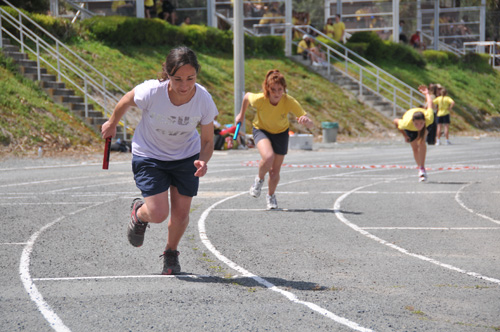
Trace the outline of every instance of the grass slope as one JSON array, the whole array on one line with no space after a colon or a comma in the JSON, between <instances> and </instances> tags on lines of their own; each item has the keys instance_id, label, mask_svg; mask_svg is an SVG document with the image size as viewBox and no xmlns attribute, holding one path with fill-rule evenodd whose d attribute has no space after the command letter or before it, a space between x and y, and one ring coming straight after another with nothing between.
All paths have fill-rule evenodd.
<instances>
[{"instance_id":1,"label":"grass slope","mask_svg":"<svg viewBox=\"0 0 500 332\"><path fill-rule=\"evenodd\" d=\"M102 145L101 137L63 107L55 104L33 83L16 74L12 62L0 55L0 155L12 154L21 155L30 155L40 146L49 153L64 151L77 151L81 152L100 149ZM395 133L390 120L345 94L342 89L286 58L247 58L245 62L245 91L259 92L266 72L275 67L284 73L288 84L287 92L301 103L316 125L312 130L305 129L291 119L292 131L321 135L321 121L334 121L339 123L339 142L349 138L368 137L387 137ZM413 86L425 83L439 83L445 86L457 104L452 115L451 133L478 132L477 128L486 127L488 118L500 114L500 96L496 87L500 86L500 75L496 72L481 72L450 66L442 68L428 63L426 70L386 61L379 63L383 68ZM156 78L170 48L166 46L116 48L94 41L79 41L71 45L74 50L118 85L128 90L148 79ZM218 120L222 123L232 123L234 118L233 75L233 61L231 56L226 54L209 54L197 52L202 68L198 81L207 88L212 95L220 113ZM132 123L139 121L140 114L132 109L129 113ZM253 111L249 109L246 127L250 132Z\"/></svg>"}]
</instances>

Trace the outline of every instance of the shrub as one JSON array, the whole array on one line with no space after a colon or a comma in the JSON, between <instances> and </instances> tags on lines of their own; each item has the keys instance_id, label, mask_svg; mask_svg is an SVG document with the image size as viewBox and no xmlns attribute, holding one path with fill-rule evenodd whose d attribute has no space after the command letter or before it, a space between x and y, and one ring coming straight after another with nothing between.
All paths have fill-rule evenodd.
<instances>
[{"instance_id":1,"label":"shrub","mask_svg":"<svg viewBox=\"0 0 500 332\"><path fill-rule=\"evenodd\" d=\"M423 56L411 47L406 45L389 41L384 41L374 32L364 31L355 33L350 37L346 45L348 47L355 52L373 61L382 60L386 60L409 63L421 67L425 67L426 62Z\"/></svg>"}]
</instances>

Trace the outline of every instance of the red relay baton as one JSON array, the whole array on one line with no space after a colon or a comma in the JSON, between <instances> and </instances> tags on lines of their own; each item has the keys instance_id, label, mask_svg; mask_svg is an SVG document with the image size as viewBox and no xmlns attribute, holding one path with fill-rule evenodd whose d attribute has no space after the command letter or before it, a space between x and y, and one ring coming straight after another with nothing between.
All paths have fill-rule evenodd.
<instances>
[{"instance_id":1,"label":"red relay baton","mask_svg":"<svg viewBox=\"0 0 500 332\"><path fill-rule=\"evenodd\" d=\"M104 153L103 164L102 169L108 169L110 157L111 138L112 137L108 137L107 139L106 137Z\"/></svg>"}]
</instances>

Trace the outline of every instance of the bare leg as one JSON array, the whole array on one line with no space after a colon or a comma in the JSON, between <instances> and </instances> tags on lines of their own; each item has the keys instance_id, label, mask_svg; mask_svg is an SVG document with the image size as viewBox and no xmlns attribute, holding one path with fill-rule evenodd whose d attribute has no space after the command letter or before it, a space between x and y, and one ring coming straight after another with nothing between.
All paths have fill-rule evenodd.
<instances>
[{"instance_id":1,"label":"bare leg","mask_svg":"<svg viewBox=\"0 0 500 332\"><path fill-rule=\"evenodd\" d=\"M257 143L257 147L259 152L261 156L261 159L259 163L259 171L258 175L261 180L265 178L265 176L271 169L274 163L275 156L276 156L272 148L271 143L269 139L262 139Z\"/></svg>"},{"instance_id":2,"label":"bare leg","mask_svg":"<svg viewBox=\"0 0 500 332\"><path fill-rule=\"evenodd\" d=\"M417 140L415 140L410 143L413 151L415 161L416 161L418 167L421 168L425 168L426 151L427 147L424 138L420 144Z\"/></svg>"},{"instance_id":3,"label":"bare leg","mask_svg":"<svg viewBox=\"0 0 500 332\"><path fill-rule=\"evenodd\" d=\"M441 140L440 139L442 127L442 124L438 123L437 125L436 136L437 141Z\"/></svg>"},{"instance_id":4,"label":"bare leg","mask_svg":"<svg viewBox=\"0 0 500 332\"><path fill-rule=\"evenodd\" d=\"M168 223L168 232L166 250L177 250L178 245L189 223L189 213L191 205L192 197L188 196L181 195L178 191L176 187L172 186L170 187L171 197L171 204L172 208L171 216Z\"/></svg>"},{"instance_id":5,"label":"bare leg","mask_svg":"<svg viewBox=\"0 0 500 332\"><path fill-rule=\"evenodd\" d=\"M140 220L144 222L161 223L168 217L169 213L169 195L168 191L155 195L144 198L145 203L138 209L137 214Z\"/></svg>"},{"instance_id":6,"label":"bare leg","mask_svg":"<svg viewBox=\"0 0 500 332\"><path fill-rule=\"evenodd\" d=\"M271 170L269 171L268 192L269 196L274 194L280 179L280 171L285 155L275 154L275 156L273 164Z\"/></svg>"},{"instance_id":7,"label":"bare leg","mask_svg":"<svg viewBox=\"0 0 500 332\"><path fill-rule=\"evenodd\" d=\"M449 124L444 124L444 133L446 140L449 140Z\"/></svg>"}]
</instances>

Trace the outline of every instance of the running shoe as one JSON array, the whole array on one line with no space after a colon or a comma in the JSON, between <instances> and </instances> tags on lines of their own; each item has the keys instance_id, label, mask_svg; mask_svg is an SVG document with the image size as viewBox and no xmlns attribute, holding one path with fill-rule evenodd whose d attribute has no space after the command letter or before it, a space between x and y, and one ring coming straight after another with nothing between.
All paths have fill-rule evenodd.
<instances>
[{"instance_id":1,"label":"running shoe","mask_svg":"<svg viewBox=\"0 0 500 332\"><path fill-rule=\"evenodd\" d=\"M267 207L268 210L275 209L279 208L278 207L278 206L275 194L271 195L266 195Z\"/></svg>"},{"instance_id":2,"label":"running shoe","mask_svg":"<svg viewBox=\"0 0 500 332\"><path fill-rule=\"evenodd\" d=\"M143 245L144 239L144 234L149 223L140 221L137 215L138 210L144 203L140 198L136 198L132 203L131 208L131 219L128 225L127 234L129 242L134 246L139 247Z\"/></svg>"},{"instance_id":3,"label":"running shoe","mask_svg":"<svg viewBox=\"0 0 500 332\"><path fill-rule=\"evenodd\" d=\"M180 253L176 250L170 250L170 249L166 251L159 257L163 257L164 261L164 265L162 273L162 275L172 275L179 274L181 270L181 268L179 262L178 257Z\"/></svg>"},{"instance_id":4,"label":"running shoe","mask_svg":"<svg viewBox=\"0 0 500 332\"><path fill-rule=\"evenodd\" d=\"M448 140L446 140L446 144L449 145L453 144Z\"/></svg>"},{"instance_id":5,"label":"running shoe","mask_svg":"<svg viewBox=\"0 0 500 332\"><path fill-rule=\"evenodd\" d=\"M260 196L262 187L264 183L264 179L260 180L258 176L255 177L254 183L251 187L249 191L251 196L257 198Z\"/></svg>"},{"instance_id":6,"label":"running shoe","mask_svg":"<svg viewBox=\"0 0 500 332\"><path fill-rule=\"evenodd\" d=\"M438 140L437 139L435 145L438 146L440 145L440 141Z\"/></svg>"},{"instance_id":7,"label":"running shoe","mask_svg":"<svg viewBox=\"0 0 500 332\"><path fill-rule=\"evenodd\" d=\"M419 182L423 182L427 180L427 175L425 169L421 168L423 169L419 169Z\"/></svg>"}]
</instances>

